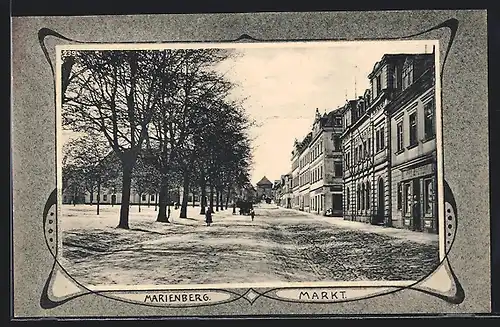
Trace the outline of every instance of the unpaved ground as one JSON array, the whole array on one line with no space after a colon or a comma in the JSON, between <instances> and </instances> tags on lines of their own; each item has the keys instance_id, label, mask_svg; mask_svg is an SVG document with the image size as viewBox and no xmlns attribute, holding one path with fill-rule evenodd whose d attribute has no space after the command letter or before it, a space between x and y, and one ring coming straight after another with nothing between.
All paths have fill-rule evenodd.
<instances>
[{"instance_id":1,"label":"unpaved ground","mask_svg":"<svg viewBox=\"0 0 500 327\"><path fill-rule=\"evenodd\" d=\"M173 222L169 224L155 222L156 213L153 208L143 208L140 214L135 207L131 207L130 230L117 229L119 207L103 207L99 216L95 216L95 207L86 205L74 206L64 206L60 222L63 233L64 268L79 281L87 285L118 284L140 285L149 284L210 284L233 283L338 281L381 280L417 280L432 271L439 262L437 245L421 244L384 235L342 228L300 212L265 206L256 209L256 216L253 223L249 216L232 215L230 210L215 212L213 226L206 227L198 208L189 208L187 219L178 218L178 211L173 211Z\"/></svg>"}]
</instances>

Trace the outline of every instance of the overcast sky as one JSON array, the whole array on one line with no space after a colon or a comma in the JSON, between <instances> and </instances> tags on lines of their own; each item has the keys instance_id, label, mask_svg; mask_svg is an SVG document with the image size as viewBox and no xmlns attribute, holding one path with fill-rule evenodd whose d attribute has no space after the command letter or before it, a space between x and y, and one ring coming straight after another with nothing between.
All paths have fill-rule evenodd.
<instances>
[{"instance_id":1,"label":"overcast sky","mask_svg":"<svg viewBox=\"0 0 500 327\"><path fill-rule=\"evenodd\" d=\"M237 97L247 97L245 107L248 112L260 125L252 130L252 135L255 139L254 148L254 168L251 179L254 184L264 176L273 181L291 170L290 160L295 138L301 139L310 131L317 107L322 114L345 104L346 96L351 99L362 94L369 86L367 75L371 72L375 63L386 53L431 53L433 41L398 41L386 42L376 42L336 42L308 44L285 44L279 47L254 47L236 50L241 54L238 58L224 63L221 68L227 77L239 85L233 95Z\"/></svg>"},{"instance_id":2,"label":"overcast sky","mask_svg":"<svg viewBox=\"0 0 500 327\"><path fill-rule=\"evenodd\" d=\"M251 181L255 185L264 175L271 181L279 179L281 175L289 172L291 167L290 159L295 137L301 140L311 129L317 107L322 114L345 104L346 96L350 99L363 94L369 86L367 75L371 72L375 63L386 53L431 53L433 44L437 41L352 41L350 42L316 42L260 44L248 43L224 45L219 44L215 47L237 47L238 56L221 64L219 69L229 79L238 85L232 95L236 98L246 98L244 106L251 117L256 120L258 127L251 129L251 136L254 140L254 163ZM62 132L62 144L66 141L71 133Z\"/></svg>"}]
</instances>

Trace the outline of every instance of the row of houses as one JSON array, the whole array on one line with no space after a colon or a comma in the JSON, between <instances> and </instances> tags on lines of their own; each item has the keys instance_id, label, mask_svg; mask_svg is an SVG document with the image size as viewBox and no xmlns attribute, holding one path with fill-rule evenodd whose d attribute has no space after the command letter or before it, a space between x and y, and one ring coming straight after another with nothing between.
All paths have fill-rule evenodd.
<instances>
[{"instance_id":1,"label":"row of houses","mask_svg":"<svg viewBox=\"0 0 500 327\"><path fill-rule=\"evenodd\" d=\"M310 132L300 141L296 140L292 151L290 171L282 176L274 186L275 202L284 207L325 215L340 216L344 219L394 227L437 233L438 229L436 188L437 189L435 60L434 53L428 54L386 54L376 63L368 77L371 87L356 99L349 100L342 106L322 115L316 110L316 116Z\"/></svg>"}]
</instances>

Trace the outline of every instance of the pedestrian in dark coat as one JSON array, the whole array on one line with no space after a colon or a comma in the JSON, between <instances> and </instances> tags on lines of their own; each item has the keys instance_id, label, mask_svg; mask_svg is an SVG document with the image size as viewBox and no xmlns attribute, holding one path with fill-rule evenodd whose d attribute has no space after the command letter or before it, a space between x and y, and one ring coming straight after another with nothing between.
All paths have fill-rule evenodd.
<instances>
[{"instance_id":1,"label":"pedestrian in dark coat","mask_svg":"<svg viewBox=\"0 0 500 327\"><path fill-rule=\"evenodd\" d=\"M213 212L211 207L208 207L205 214L206 220L207 227L208 225L209 227L212 222L212 214Z\"/></svg>"},{"instance_id":2,"label":"pedestrian in dark coat","mask_svg":"<svg viewBox=\"0 0 500 327\"><path fill-rule=\"evenodd\" d=\"M253 209L251 209L251 216L252 222L254 219L255 213Z\"/></svg>"}]
</instances>

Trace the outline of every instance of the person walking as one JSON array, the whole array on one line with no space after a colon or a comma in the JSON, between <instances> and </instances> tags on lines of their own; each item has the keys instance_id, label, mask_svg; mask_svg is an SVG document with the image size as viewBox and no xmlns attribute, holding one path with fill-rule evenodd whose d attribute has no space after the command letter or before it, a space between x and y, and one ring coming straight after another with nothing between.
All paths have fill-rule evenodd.
<instances>
[{"instance_id":1,"label":"person walking","mask_svg":"<svg viewBox=\"0 0 500 327\"><path fill-rule=\"evenodd\" d=\"M207 226L210 226L212 222L212 214L213 212L211 207L209 207L211 206L207 207L205 215L206 219L206 222Z\"/></svg>"},{"instance_id":2,"label":"person walking","mask_svg":"<svg viewBox=\"0 0 500 327\"><path fill-rule=\"evenodd\" d=\"M254 209L251 209L251 218L253 222L254 220L255 213Z\"/></svg>"}]
</instances>

